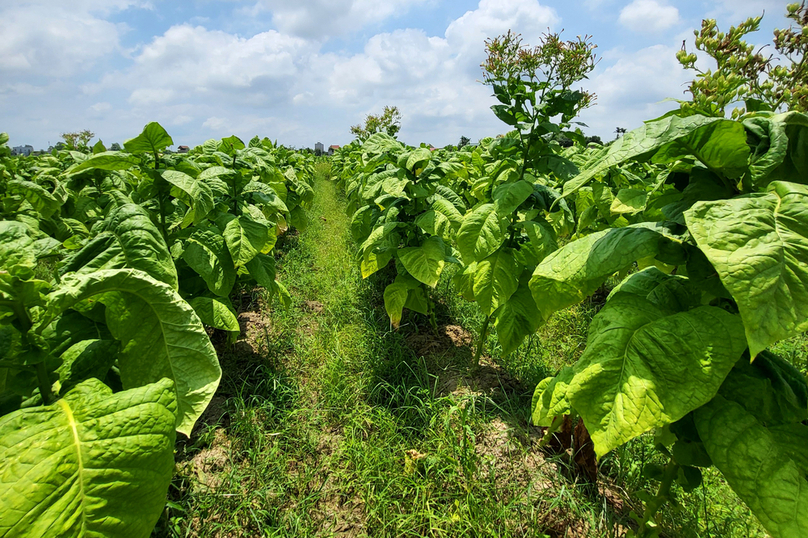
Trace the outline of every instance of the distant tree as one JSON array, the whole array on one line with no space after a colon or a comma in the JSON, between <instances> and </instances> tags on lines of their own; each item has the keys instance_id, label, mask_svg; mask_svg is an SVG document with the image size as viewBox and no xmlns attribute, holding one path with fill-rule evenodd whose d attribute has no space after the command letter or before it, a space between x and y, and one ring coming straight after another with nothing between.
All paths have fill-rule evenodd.
<instances>
[{"instance_id":1,"label":"distant tree","mask_svg":"<svg viewBox=\"0 0 808 538\"><path fill-rule=\"evenodd\" d=\"M587 144L594 143L599 145L603 145L602 139L598 136L596 135L592 135L594 136L590 136L586 137L586 142Z\"/></svg>"},{"instance_id":2,"label":"distant tree","mask_svg":"<svg viewBox=\"0 0 808 538\"><path fill-rule=\"evenodd\" d=\"M364 125L358 124L350 127L350 132L354 135L361 141L367 140L372 134L384 132L393 137L399 132L401 124L401 114L399 110L396 106L385 106L380 116L371 114L366 117Z\"/></svg>"},{"instance_id":3,"label":"distant tree","mask_svg":"<svg viewBox=\"0 0 808 538\"><path fill-rule=\"evenodd\" d=\"M61 138L63 138L68 149L87 149L89 142L96 134L91 131L86 129L78 132L69 132L60 134Z\"/></svg>"},{"instance_id":4,"label":"distant tree","mask_svg":"<svg viewBox=\"0 0 808 538\"><path fill-rule=\"evenodd\" d=\"M620 127L616 127L615 132L616 134L615 139L619 138L624 134L628 131L626 130L628 129Z\"/></svg>"},{"instance_id":5,"label":"distant tree","mask_svg":"<svg viewBox=\"0 0 808 538\"><path fill-rule=\"evenodd\" d=\"M460 140L457 146L458 149L462 148L462 147L467 145L471 142L470 139L464 136L461 136Z\"/></svg>"},{"instance_id":6,"label":"distant tree","mask_svg":"<svg viewBox=\"0 0 808 538\"><path fill-rule=\"evenodd\" d=\"M111 144L110 149L112 151L120 151L121 149L121 148L120 144L116 142L116 143Z\"/></svg>"}]
</instances>

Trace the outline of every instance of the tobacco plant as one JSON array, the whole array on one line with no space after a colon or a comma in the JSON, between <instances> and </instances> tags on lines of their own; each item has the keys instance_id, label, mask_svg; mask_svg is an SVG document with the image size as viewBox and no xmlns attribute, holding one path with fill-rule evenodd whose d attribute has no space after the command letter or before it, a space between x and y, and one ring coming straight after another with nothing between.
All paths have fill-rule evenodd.
<instances>
[{"instance_id":1,"label":"tobacco plant","mask_svg":"<svg viewBox=\"0 0 808 538\"><path fill-rule=\"evenodd\" d=\"M372 134L357 150L355 165L358 169L345 183L346 192L350 199L349 212L353 211L351 231L359 246L357 255L363 279L384 269L393 261L395 265L396 275L384 290L384 304L393 326L398 328L405 308L428 315L433 328L437 328L429 288L435 288L447 263L457 263L451 244L451 239L459 226L466 207L462 199L441 181L447 173L433 159L432 151L425 147L409 149L385 133ZM350 174L352 170L343 168L343 174Z\"/></svg>"},{"instance_id":2,"label":"tobacco plant","mask_svg":"<svg viewBox=\"0 0 808 538\"><path fill-rule=\"evenodd\" d=\"M175 430L188 436L216 390L222 371L203 324L238 332L238 325L228 297L237 279L252 279L284 298L285 290L276 280L272 251L279 232L306 222L304 207L311 203L310 163L298 155L256 138L247 147L235 137L207 143L194 156L167 155L164 150L174 142L158 123L150 123L139 136L125 142L123 151L107 151L99 141L89 153L70 149L39 157L9 158L6 134L0 135L0 194L3 214L0 223L0 457L5 464L0 473L0 536L73 536L148 537L162 510L172 473Z\"/></svg>"},{"instance_id":3,"label":"tobacco plant","mask_svg":"<svg viewBox=\"0 0 808 538\"><path fill-rule=\"evenodd\" d=\"M558 34L546 34L538 46L532 48L522 44L520 36L509 33L486 42L487 60L482 64L485 84L490 85L499 104L491 107L497 117L516 130L487 143L485 165L470 187L476 203L464 217L455 241L465 267L455 280L459 291L465 298L476 302L484 317L474 361L479 360L490 322L493 321L504 354L516 349L526 337L537 330L541 319L527 292L527 282L536 265L557 247L557 237L571 234L574 219L572 212L555 187L577 174L577 167L564 156L553 135L563 134L583 143L583 138L578 132L570 130L570 123L579 112L591 104L594 95L572 88L594 68L594 46L585 38L563 42Z\"/></svg>"},{"instance_id":4,"label":"tobacco plant","mask_svg":"<svg viewBox=\"0 0 808 538\"><path fill-rule=\"evenodd\" d=\"M772 344L808 330L808 198L806 154L793 142L808 134L808 116L798 113L749 112L737 121L684 113L649 122L624 136L586 170L564 186L564 197L571 197L607 178L612 168L630 162L667 166L665 205L657 212L642 212L643 220L617 227L609 227L568 243L539 263L528 283L542 318L586 298L613 275L645 266L622 281L592 321L585 351L577 363L539 384L534 395L533 422L554 430L565 413L579 414L592 438L598 458L645 432L656 431L658 447L670 460L659 472L660 488L638 519L637 536L657 536L654 516L662 503L675 500L674 482L689 490L701 484L701 468L714 465L774 537L798 537L808 532L805 443L808 438L808 384L799 370L767 350Z\"/></svg>"}]
</instances>

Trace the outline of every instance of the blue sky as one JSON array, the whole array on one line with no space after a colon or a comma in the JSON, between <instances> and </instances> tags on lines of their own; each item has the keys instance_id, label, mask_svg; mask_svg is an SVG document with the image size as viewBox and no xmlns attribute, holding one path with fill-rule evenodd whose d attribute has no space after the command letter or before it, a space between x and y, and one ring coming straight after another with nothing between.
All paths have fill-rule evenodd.
<instances>
[{"instance_id":1,"label":"blue sky","mask_svg":"<svg viewBox=\"0 0 808 538\"><path fill-rule=\"evenodd\" d=\"M704 18L716 18L721 30L766 10L761 30L749 39L756 44L770 43L772 28L786 26L785 2L766 0L675 1L671 0L490 0L449 2L436 0L186 0L180 3L157 0L25 0L0 4L0 131L9 132L12 145L29 144L41 149L57 142L61 132L90 129L107 144L136 136L147 122L160 121L178 145L194 145L209 139L235 134L246 140L257 134L297 147L313 147L314 143L344 144L352 140L348 128L387 105L397 105L404 115L399 138L412 145L425 142L440 146L456 143L462 135L474 140L506 130L488 109L494 102L489 90L478 82L485 41L510 29L522 33L525 43L536 44L543 31L564 31L564 36L591 35L601 61L584 86L598 95L597 104L582 114L587 133L610 139L616 126L634 128L674 106L664 98L681 97L692 74L681 69L673 56L685 39L692 50L693 32Z\"/></svg>"}]
</instances>

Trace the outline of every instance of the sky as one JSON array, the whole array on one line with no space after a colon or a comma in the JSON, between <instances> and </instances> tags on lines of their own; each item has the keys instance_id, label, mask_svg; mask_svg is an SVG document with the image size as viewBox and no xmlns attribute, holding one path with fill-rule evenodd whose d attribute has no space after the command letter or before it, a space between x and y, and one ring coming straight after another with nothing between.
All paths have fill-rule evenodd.
<instances>
[{"instance_id":1,"label":"sky","mask_svg":"<svg viewBox=\"0 0 808 538\"><path fill-rule=\"evenodd\" d=\"M748 37L751 44L770 44L773 28L789 26L784 16L786 0L564 0L490 0L468 1L412 0L67 0L8 0L0 5L0 131L9 133L11 146L30 144L37 150L59 142L61 133L89 129L107 145L134 137L151 121L161 122L177 145L195 146L209 139L236 135L246 141L258 134L292 147L314 147L315 142L342 145L351 142L350 127L389 104L400 108L403 123L398 138L408 144L456 145L462 135L474 141L508 131L489 109L496 103L489 88L480 83L485 40L512 30L521 34L525 44L536 45L544 32L562 32L562 38L590 35L600 61L582 87L597 94L596 104L581 115L585 133L612 140L616 127L633 129L677 106L669 98L686 98L684 91L694 74L681 68L674 56L685 41L689 51L694 50L694 32L705 18L715 18L721 30L766 11L760 31Z\"/></svg>"}]
</instances>

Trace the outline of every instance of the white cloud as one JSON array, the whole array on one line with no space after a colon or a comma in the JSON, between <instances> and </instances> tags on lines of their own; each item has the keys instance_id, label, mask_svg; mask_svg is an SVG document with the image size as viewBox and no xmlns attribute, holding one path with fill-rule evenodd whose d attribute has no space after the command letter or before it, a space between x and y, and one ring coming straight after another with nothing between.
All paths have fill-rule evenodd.
<instances>
[{"instance_id":1,"label":"white cloud","mask_svg":"<svg viewBox=\"0 0 808 538\"><path fill-rule=\"evenodd\" d=\"M783 2L779 0L720 0L715 3L715 9L707 14L705 18L715 18L728 15L730 16L729 24L736 24L742 20L751 17L763 15L765 10L766 18L773 17L783 17L786 12L785 6L789 2Z\"/></svg>"},{"instance_id":2,"label":"white cloud","mask_svg":"<svg viewBox=\"0 0 808 538\"><path fill-rule=\"evenodd\" d=\"M108 102L99 102L89 107L89 110L95 113L103 113L108 111L112 109L112 105Z\"/></svg>"},{"instance_id":3,"label":"white cloud","mask_svg":"<svg viewBox=\"0 0 808 538\"><path fill-rule=\"evenodd\" d=\"M620 11L619 22L624 26L636 32L651 33L665 30L675 25L679 22L679 12L677 8L655 0L635 0Z\"/></svg>"},{"instance_id":4,"label":"white cloud","mask_svg":"<svg viewBox=\"0 0 808 538\"><path fill-rule=\"evenodd\" d=\"M125 90L134 115L215 135L236 133L245 137L269 128L274 135L311 136L311 125L319 125L323 138L345 143L349 124L361 121L365 114L379 111L385 105L398 105L404 115L402 137L415 143L427 137L440 142L439 138L479 137L506 129L490 112L490 90L477 82L484 53L484 40L512 29L523 34L526 42L535 44L543 32L560 21L555 11L534 0L482 0L477 8L448 24L444 37L428 36L423 30L407 29L378 34L368 39L362 51L355 54L322 53L317 42L271 30L246 38L221 31L186 24L174 26L135 51L131 68L105 76L101 82L84 87L89 96ZM442 123L437 133L432 125L436 120Z\"/></svg>"},{"instance_id":5,"label":"white cloud","mask_svg":"<svg viewBox=\"0 0 808 538\"><path fill-rule=\"evenodd\" d=\"M145 46L135 55L133 68L124 73L116 73L106 76L99 85L89 87L87 91L96 92L118 87L130 91L129 102L135 106L144 107L157 104L190 102L195 99L224 100L224 104L263 106L272 104L273 100L285 99L286 89L300 69L298 64L315 50L312 45L302 39L285 36L273 30L258 34L248 39L220 31L213 31L197 26L174 26Z\"/></svg>"},{"instance_id":6,"label":"white cloud","mask_svg":"<svg viewBox=\"0 0 808 538\"><path fill-rule=\"evenodd\" d=\"M66 3L49 0L28 0L21 5L17 2L3 2L0 10L0 77L32 76L54 78L69 76L89 70L100 59L118 52L120 36L127 30L126 25L110 22L104 18L112 13L131 8L150 8L152 4L139 0L76 0Z\"/></svg>"},{"instance_id":7,"label":"white cloud","mask_svg":"<svg viewBox=\"0 0 808 538\"><path fill-rule=\"evenodd\" d=\"M398 105L403 115L401 139L408 143L456 144L461 135L476 139L508 130L488 109L494 102L489 88L479 83L485 40L511 30L522 34L525 44L536 45L544 32L560 28L562 19L550 3L537 0L480 0L476 7L437 27L369 32L374 26L430 0L393 0L385 3L367 0L304 1L244 0L231 4L236 11L248 7L262 32L238 34L211 27L229 28L213 13L194 11L194 24L176 24L157 36L146 34L132 50L121 51L121 37L127 29L104 18L126 8L150 6L135 0L74 0L68 12L49 7L52 17L24 21L25 31L8 31L5 17L0 23L0 101L3 125L25 125L24 136L88 128L110 141L121 141L134 135L149 121L161 121L178 144L193 145L209 138L235 134L245 139L257 134L300 146L316 142L344 144L350 140L349 127L386 105ZM599 93L598 105L583 114L591 133L611 133L615 126L634 127L674 105L654 103L668 97L681 97L681 83L689 77L675 62L675 48L658 46L636 51L607 51L585 87ZM623 10L626 19L640 25L643 4L660 5L668 20L678 21L678 11L659 0L638 0ZM117 68L90 79L86 75L77 91L74 73L109 65L105 56L110 52L118 58ZM613 10L612 23L627 0L582 0L576 10L599 3L598 11ZM349 34L360 29L375 35L333 41L325 53L322 44L328 36ZM31 4L40 16L48 3L42 0ZM70 27L78 16L85 17L86 26ZM45 71L44 82L24 73ZM358 52L348 51L359 39L364 45ZM266 30L270 13L276 29ZM8 106L23 99L25 106ZM12 13L1 6L0 13Z\"/></svg>"},{"instance_id":8,"label":"white cloud","mask_svg":"<svg viewBox=\"0 0 808 538\"><path fill-rule=\"evenodd\" d=\"M483 59L483 44L485 40L505 33L509 30L522 34L524 42L535 45L546 31L560 23L560 18L554 9L543 5L535 0L481 0L476 10L466 12L463 16L450 23L446 31L446 38L451 47L461 59L469 60L478 65Z\"/></svg>"},{"instance_id":9,"label":"white cloud","mask_svg":"<svg viewBox=\"0 0 808 538\"><path fill-rule=\"evenodd\" d=\"M281 32L310 39L321 40L331 36L348 34L369 25L381 22L393 16L402 14L415 5L422 3L426 0L299 0L292 2L285 0L260 0L257 6L272 11L272 21Z\"/></svg>"},{"instance_id":10,"label":"white cloud","mask_svg":"<svg viewBox=\"0 0 808 538\"><path fill-rule=\"evenodd\" d=\"M48 10L32 8L28 9L0 11L0 61L0 73L6 76L35 75L45 77L69 76L91 67L96 60L117 50L121 29L118 25L66 8L56 7Z\"/></svg>"},{"instance_id":11,"label":"white cloud","mask_svg":"<svg viewBox=\"0 0 808 538\"><path fill-rule=\"evenodd\" d=\"M170 123L171 125L180 126L187 124L194 120L194 116L184 115L178 115L172 119Z\"/></svg>"},{"instance_id":12,"label":"white cloud","mask_svg":"<svg viewBox=\"0 0 808 538\"><path fill-rule=\"evenodd\" d=\"M132 92L128 100L132 104L136 106L145 107L167 103L177 95L172 89L154 88L139 88Z\"/></svg>"},{"instance_id":13,"label":"white cloud","mask_svg":"<svg viewBox=\"0 0 808 538\"><path fill-rule=\"evenodd\" d=\"M632 129L640 126L642 122L659 116L678 105L665 99L686 99L682 92L686 89L687 83L692 77L692 73L683 70L675 58L676 48L662 45L657 45L629 53L614 51L604 53L604 60L587 82L586 88L597 93L597 105L583 112L580 119L587 124L592 132L603 133L610 133L618 126Z\"/></svg>"}]
</instances>

